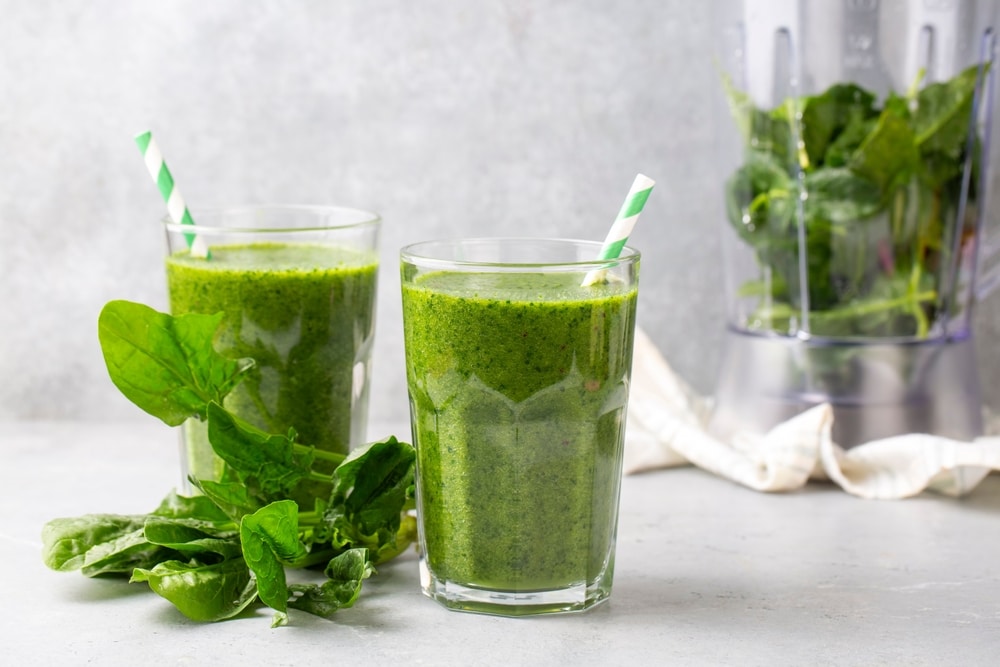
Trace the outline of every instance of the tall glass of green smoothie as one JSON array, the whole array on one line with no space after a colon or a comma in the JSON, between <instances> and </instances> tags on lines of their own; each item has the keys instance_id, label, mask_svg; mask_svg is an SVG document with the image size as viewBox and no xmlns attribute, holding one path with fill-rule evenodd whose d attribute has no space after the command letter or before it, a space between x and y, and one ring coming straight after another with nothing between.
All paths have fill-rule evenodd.
<instances>
[{"instance_id":1,"label":"tall glass of green smoothie","mask_svg":"<svg viewBox=\"0 0 1000 667\"><path fill-rule=\"evenodd\" d=\"M377 271L378 215L364 211L328 206L268 205L193 211L194 226L165 221L169 252L165 261L171 313L225 314L215 342L218 352L234 358L253 357L256 367L226 399L226 407L256 427L278 434L295 428L299 442L342 454L365 440ZM191 419L183 429L185 473L199 479L220 480L226 477L225 465L211 451L204 423ZM196 249L207 245L207 258L188 249L192 239L197 237Z\"/></svg>"},{"instance_id":2,"label":"tall glass of green smoothie","mask_svg":"<svg viewBox=\"0 0 1000 667\"><path fill-rule=\"evenodd\" d=\"M417 497L423 593L452 609L513 616L584 610L608 598L612 585L624 432L635 323L639 253L627 247L618 259L597 262L600 244L582 241L525 239L468 239L417 243L401 250L404 339L412 433L417 452ZM597 285L580 285L593 269L603 272Z\"/></svg>"}]
</instances>

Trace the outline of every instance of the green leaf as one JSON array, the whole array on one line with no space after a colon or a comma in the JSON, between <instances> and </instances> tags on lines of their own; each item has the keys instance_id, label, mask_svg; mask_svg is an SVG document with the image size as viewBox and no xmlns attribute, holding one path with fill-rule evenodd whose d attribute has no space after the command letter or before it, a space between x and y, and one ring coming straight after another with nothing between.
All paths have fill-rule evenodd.
<instances>
[{"instance_id":1,"label":"green leaf","mask_svg":"<svg viewBox=\"0 0 1000 667\"><path fill-rule=\"evenodd\" d=\"M878 117L852 120L836 138L829 144L823 159L823 167L844 167L849 165L859 147L874 131L878 121Z\"/></svg>"},{"instance_id":2,"label":"green leaf","mask_svg":"<svg viewBox=\"0 0 1000 667\"><path fill-rule=\"evenodd\" d=\"M107 514L92 514L79 517L54 519L45 524L42 531L43 548L42 553L44 563L52 569L59 571L70 571L80 569L86 561L87 553L97 545L113 541L141 530L143 517Z\"/></svg>"},{"instance_id":3,"label":"green leaf","mask_svg":"<svg viewBox=\"0 0 1000 667\"><path fill-rule=\"evenodd\" d=\"M247 514L252 514L264 505L254 496L250 492L246 485L241 482L216 482L209 480L203 480L191 479L192 484L202 492L211 503L232 520L238 521Z\"/></svg>"},{"instance_id":4,"label":"green leaf","mask_svg":"<svg viewBox=\"0 0 1000 667\"><path fill-rule=\"evenodd\" d=\"M867 120L877 115L874 106L876 96L854 84L838 84L831 87L822 94L805 98L802 106L801 125L801 136L811 167L823 166L829 145L847 128L864 124Z\"/></svg>"},{"instance_id":5,"label":"green leaf","mask_svg":"<svg viewBox=\"0 0 1000 667\"><path fill-rule=\"evenodd\" d=\"M398 553L396 539L400 527L401 515L412 495L415 454L413 446L390 437L354 450L334 472L334 487L329 504L324 513L324 521L333 544L338 547L367 547L371 549L373 562L378 563L386 553Z\"/></svg>"},{"instance_id":6,"label":"green leaf","mask_svg":"<svg viewBox=\"0 0 1000 667\"><path fill-rule=\"evenodd\" d=\"M841 168L830 168L816 171L806 175L804 185L807 195L805 206L807 217L823 219L833 223L850 223L869 218L879 211L882 206L881 192L875 183L856 174L852 170Z\"/></svg>"},{"instance_id":7,"label":"green leaf","mask_svg":"<svg viewBox=\"0 0 1000 667\"><path fill-rule=\"evenodd\" d=\"M216 353L211 344L223 314L209 315L189 314L173 317L140 304L126 301L110 301L103 309L99 317L98 332L104 358L112 380L122 393L140 408L171 426L177 426L192 416L204 419L209 401L220 402L254 364L251 360L232 361Z\"/></svg>"},{"instance_id":8,"label":"green leaf","mask_svg":"<svg viewBox=\"0 0 1000 667\"><path fill-rule=\"evenodd\" d=\"M826 217L807 217L806 260L808 283L809 304L811 310L826 308L836 303L839 297L837 287L833 279L831 261L833 255L832 244L836 226Z\"/></svg>"},{"instance_id":9,"label":"green leaf","mask_svg":"<svg viewBox=\"0 0 1000 667\"><path fill-rule=\"evenodd\" d=\"M937 191L948 185L956 182L962 175L964 168L964 161L943 153L927 151L923 155L923 161L920 172L920 177L927 188ZM975 187L976 181L974 176L971 185Z\"/></svg>"},{"instance_id":10,"label":"green leaf","mask_svg":"<svg viewBox=\"0 0 1000 667\"><path fill-rule=\"evenodd\" d=\"M909 122L894 112L886 110L880 116L877 124L852 157L849 166L854 173L876 184L886 198L893 189L902 185L920 168L920 155L915 142L915 134Z\"/></svg>"},{"instance_id":11,"label":"green leaf","mask_svg":"<svg viewBox=\"0 0 1000 667\"><path fill-rule=\"evenodd\" d=\"M178 495L175 491L171 491L151 514L159 517L199 519L212 522L223 523L230 519L211 498L203 496L194 496L190 497Z\"/></svg>"},{"instance_id":12,"label":"green leaf","mask_svg":"<svg viewBox=\"0 0 1000 667\"><path fill-rule=\"evenodd\" d=\"M80 570L86 576L91 577L106 574L128 574L133 568L147 565L165 557L173 557L175 552L150 543L145 538L143 533L144 515L89 514L80 517L55 519L45 524L42 533L43 547L42 551L43 561L49 567L58 571Z\"/></svg>"},{"instance_id":13,"label":"green leaf","mask_svg":"<svg viewBox=\"0 0 1000 667\"><path fill-rule=\"evenodd\" d=\"M764 111L756 108L749 96L736 88L728 77L724 77L723 82L729 103L730 110L743 136L747 146L752 150L768 155L784 168L796 163L796 155L790 119L793 115L794 109L782 106L772 111Z\"/></svg>"},{"instance_id":14,"label":"green leaf","mask_svg":"<svg viewBox=\"0 0 1000 667\"><path fill-rule=\"evenodd\" d=\"M921 89L916 95L916 108L913 115L913 125L916 135L916 142L923 152L938 152L958 159L966 146L970 126L972 103L981 67L974 65L947 81L930 84Z\"/></svg>"},{"instance_id":15,"label":"green leaf","mask_svg":"<svg viewBox=\"0 0 1000 667\"><path fill-rule=\"evenodd\" d=\"M232 558L213 564L205 565L196 561L188 562L173 560L161 562L149 569L143 568L135 569L130 582L147 582L152 590L169 601L188 618L198 621L217 621L233 617L248 607L257 598L257 587L244 560L240 558Z\"/></svg>"},{"instance_id":16,"label":"green leaf","mask_svg":"<svg viewBox=\"0 0 1000 667\"><path fill-rule=\"evenodd\" d=\"M150 515L146 520L143 527L145 539L151 543L169 548L190 556L198 556L205 561L205 553L220 556L211 560L231 559L241 555L237 526L227 522L228 529L222 529L216 524L195 519L175 518L168 518Z\"/></svg>"},{"instance_id":17,"label":"green leaf","mask_svg":"<svg viewBox=\"0 0 1000 667\"><path fill-rule=\"evenodd\" d=\"M325 569L328 580L319 585L311 584L297 584L289 586L289 596L288 605L293 608L329 619L337 610L353 606L361 592L362 582L374 573L374 569L369 558L368 550L364 548L355 548L341 553L330 561Z\"/></svg>"},{"instance_id":18,"label":"green leaf","mask_svg":"<svg viewBox=\"0 0 1000 667\"><path fill-rule=\"evenodd\" d=\"M252 514L243 517L240 527L240 536L244 557L257 582L258 594L263 602L276 611L272 625L284 625L287 621L287 603L289 595L282 561L293 561L304 556L306 552L299 539L298 528L298 505L290 499L271 503Z\"/></svg>"},{"instance_id":19,"label":"green leaf","mask_svg":"<svg viewBox=\"0 0 1000 667\"><path fill-rule=\"evenodd\" d=\"M768 154L751 150L744 165L732 175L726 184L727 215L731 225L743 239L755 245L766 240L768 236L782 233L789 228L795 209L797 186L777 161Z\"/></svg>"},{"instance_id":20,"label":"green leaf","mask_svg":"<svg viewBox=\"0 0 1000 667\"><path fill-rule=\"evenodd\" d=\"M294 431L289 435L269 434L232 415L220 405L213 402L208 406L208 436L214 452L245 479L250 478L267 495L288 494L292 488L301 481L312 476L313 449L303 447L297 449L294 444Z\"/></svg>"}]
</instances>

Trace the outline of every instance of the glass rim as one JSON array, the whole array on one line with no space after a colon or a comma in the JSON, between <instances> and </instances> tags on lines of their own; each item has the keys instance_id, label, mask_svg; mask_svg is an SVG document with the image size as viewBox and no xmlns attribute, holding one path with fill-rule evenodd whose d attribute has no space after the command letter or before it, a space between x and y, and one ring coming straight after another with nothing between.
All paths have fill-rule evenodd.
<instances>
[{"instance_id":1,"label":"glass rim","mask_svg":"<svg viewBox=\"0 0 1000 667\"><path fill-rule=\"evenodd\" d=\"M638 262L642 254L631 246L624 246L620 255L614 258L602 259L598 255L604 243L598 241L583 239L548 237L459 237L427 240L409 244L400 249L400 261L429 268L472 269L487 268L511 271L537 269L541 268L571 271L586 271L594 269L607 268ZM587 259L542 261L538 260L480 260L447 258L420 253L421 247L439 246L444 247L455 247L461 244L483 246L488 244L503 245L511 245L516 243L529 245L553 244L593 248L595 256Z\"/></svg>"},{"instance_id":2,"label":"glass rim","mask_svg":"<svg viewBox=\"0 0 1000 667\"><path fill-rule=\"evenodd\" d=\"M380 215L370 210L345 206L331 205L267 203L263 204L250 204L211 206L190 209L194 224L177 223L168 215L162 216L161 221L168 232L210 235L224 233L292 233L310 232L360 228L377 225L382 221ZM229 215L242 215L255 211L291 211L324 214L347 214L354 217L351 221L338 224L318 224L287 226L265 226L261 227L241 226L208 225L199 223L199 217L223 218Z\"/></svg>"}]
</instances>

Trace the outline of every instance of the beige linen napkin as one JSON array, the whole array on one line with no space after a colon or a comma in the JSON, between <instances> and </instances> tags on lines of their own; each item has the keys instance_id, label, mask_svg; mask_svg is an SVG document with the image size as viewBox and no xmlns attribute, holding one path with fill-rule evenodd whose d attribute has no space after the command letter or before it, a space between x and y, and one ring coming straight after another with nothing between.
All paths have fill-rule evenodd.
<instances>
[{"instance_id":1,"label":"beige linen napkin","mask_svg":"<svg viewBox=\"0 0 1000 667\"><path fill-rule=\"evenodd\" d=\"M725 443L708 434L706 427L712 402L699 396L674 373L652 342L640 329L636 336L626 435L624 469L627 474L658 468L692 464L753 489L768 492L790 491L804 486L810 479L830 479L852 495L875 499L895 499L916 495L927 489L954 496L969 492L992 470L1000 470L1000 436L981 437L969 443L923 434L912 434L877 440L844 450L831 440L832 410L828 404L818 405L782 423L763 435L742 434Z\"/></svg>"}]
</instances>

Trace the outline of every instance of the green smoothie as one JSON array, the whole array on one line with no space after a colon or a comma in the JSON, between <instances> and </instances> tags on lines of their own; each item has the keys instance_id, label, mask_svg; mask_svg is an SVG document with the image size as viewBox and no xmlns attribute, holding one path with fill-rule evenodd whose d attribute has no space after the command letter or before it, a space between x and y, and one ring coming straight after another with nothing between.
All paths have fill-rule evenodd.
<instances>
[{"instance_id":1,"label":"green smoothie","mask_svg":"<svg viewBox=\"0 0 1000 667\"><path fill-rule=\"evenodd\" d=\"M431 272L403 285L404 328L413 434L418 454L418 498L425 563L434 579L469 587L511 592L548 591L578 586L611 585L624 430L637 294L635 286L615 284L580 287L581 274Z\"/></svg>"},{"instance_id":2,"label":"green smoothie","mask_svg":"<svg viewBox=\"0 0 1000 667\"><path fill-rule=\"evenodd\" d=\"M251 357L257 361L256 369L226 398L226 407L261 429L284 433L292 426L299 433L299 441L325 450L346 453L353 441L364 437L370 352L373 340L377 261L373 254L330 245L297 243L257 243L241 245L212 245L210 259L191 258L186 251L168 257L166 263L171 312L225 313L215 347L230 357ZM190 420L186 430L189 472L200 478L217 479L221 473L221 462L213 455L204 435L204 425Z\"/></svg>"}]
</instances>

